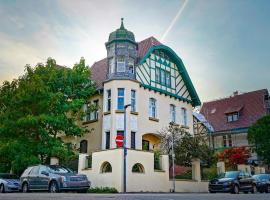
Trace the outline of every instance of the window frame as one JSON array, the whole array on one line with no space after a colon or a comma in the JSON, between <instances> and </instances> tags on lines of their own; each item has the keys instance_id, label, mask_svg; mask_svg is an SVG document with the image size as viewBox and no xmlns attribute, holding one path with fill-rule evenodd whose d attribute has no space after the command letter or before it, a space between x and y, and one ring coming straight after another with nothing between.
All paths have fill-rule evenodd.
<instances>
[{"instance_id":1,"label":"window frame","mask_svg":"<svg viewBox=\"0 0 270 200\"><path fill-rule=\"evenodd\" d=\"M111 89L107 89L109 90L106 90L107 96L106 107L106 111L109 112L111 111Z\"/></svg>"},{"instance_id":2,"label":"window frame","mask_svg":"<svg viewBox=\"0 0 270 200\"><path fill-rule=\"evenodd\" d=\"M131 110L132 112L136 112L136 90L132 89L131 92Z\"/></svg>"},{"instance_id":3,"label":"window frame","mask_svg":"<svg viewBox=\"0 0 270 200\"><path fill-rule=\"evenodd\" d=\"M157 118L157 100L154 98L150 98L149 101L149 117L156 118Z\"/></svg>"},{"instance_id":4,"label":"window frame","mask_svg":"<svg viewBox=\"0 0 270 200\"><path fill-rule=\"evenodd\" d=\"M176 120L176 106L174 104L170 104L170 122L174 122L175 124Z\"/></svg>"},{"instance_id":5,"label":"window frame","mask_svg":"<svg viewBox=\"0 0 270 200\"><path fill-rule=\"evenodd\" d=\"M125 56L124 56L120 55L122 56L117 56L117 72L122 73L126 71L125 60ZM122 61L118 61L121 59L124 59ZM122 70L119 70L120 69Z\"/></svg>"},{"instance_id":6,"label":"window frame","mask_svg":"<svg viewBox=\"0 0 270 200\"><path fill-rule=\"evenodd\" d=\"M125 97L124 99L125 95L125 89L123 88L117 88L117 110L124 110L125 102ZM122 92L123 90L123 94L119 94L121 90ZM121 101L118 100L122 99L122 104L121 102L120 104Z\"/></svg>"},{"instance_id":7,"label":"window frame","mask_svg":"<svg viewBox=\"0 0 270 200\"><path fill-rule=\"evenodd\" d=\"M132 149L136 149L136 132L135 131L131 131L131 143L130 148Z\"/></svg>"},{"instance_id":8,"label":"window frame","mask_svg":"<svg viewBox=\"0 0 270 200\"><path fill-rule=\"evenodd\" d=\"M188 126L188 122L187 109L183 107L181 109L182 121L182 125L187 126Z\"/></svg>"}]
</instances>

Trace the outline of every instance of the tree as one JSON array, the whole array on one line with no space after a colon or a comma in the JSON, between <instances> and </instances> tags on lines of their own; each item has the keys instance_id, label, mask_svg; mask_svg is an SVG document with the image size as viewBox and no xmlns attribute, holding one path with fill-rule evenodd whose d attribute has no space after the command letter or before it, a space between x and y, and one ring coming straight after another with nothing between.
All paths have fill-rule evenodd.
<instances>
[{"instance_id":1,"label":"tree","mask_svg":"<svg viewBox=\"0 0 270 200\"><path fill-rule=\"evenodd\" d=\"M217 154L218 159L225 162L226 168L233 169L237 169L237 165L240 164L246 164L249 157L250 157L250 153L248 149L245 147L237 147L233 148L225 149L224 151Z\"/></svg>"},{"instance_id":2,"label":"tree","mask_svg":"<svg viewBox=\"0 0 270 200\"><path fill-rule=\"evenodd\" d=\"M270 165L270 120L270 115L266 115L268 116L265 116L260 119L255 123L248 129L248 139L249 143L254 144L254 147L258 155L266 164Z\"/></svg>"},{"instance_id":3,"label":"tree","mask_svg":"<svg viewBox=\"0 0 270 200\"><path fill-rule=\"evenodd\" d=\"M56 156L62 161L66 160L71 153L63 142L58 136L60 134L70 136L82 136L86 131L86 129L78 125L77 121L83 117L82 107L95 92L94 84L90 79L90 68L86 66L83 57L72 69L63 67L57 65L55 60L49 58L45 64L38 63L34 68L28 65L25 68L25 74L12 82L5 81L0 89L0 171L7 171L12 170L18 174L26 167L31 164L42 163L47 163L51 156Z\"/></svg>"},{"instance_id":4,"label":"tree","mask_svg":"<svg viewBox=\"0 0 270 200\"><path fill-rule=\"evenodd\" d=\"M175 163L179 165L191 166L191 160L194 158L199 158L204 165L206 166L210 166L214 161L214 153L213 151L208 145L204 135L198 135L194 136L189 133L184 129L179 126L176 126L172 124L170 124L167 128L163 129L160 133L161 137L161 149L163 153L168 153L166 154L172 155L172 144L174 140ZM170 163L171 165L171 160Z\"/></svg>"}]
</instances>

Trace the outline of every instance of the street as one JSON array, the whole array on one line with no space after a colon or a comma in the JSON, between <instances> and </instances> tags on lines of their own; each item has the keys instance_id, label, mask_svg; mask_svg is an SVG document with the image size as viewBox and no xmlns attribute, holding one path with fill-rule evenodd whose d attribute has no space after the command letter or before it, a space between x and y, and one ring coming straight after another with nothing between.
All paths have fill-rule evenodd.
<instances>
[{"instance_id":1,"label":"street","mask_svg":"<svg viewBox=\"0 0 270 200\"><path fill-rule=\"evenodd\" d=\"M5 194L0 194L0 200L11 200L15 199L26 200L64 200L62 199L69 200L177 200L181 199L186 200L234 200L255 200L253 199L260 200L269 200L270 194L240 194L236 195L232 194L223 194L191 193L177 193L173 194L169 193L156 193L152 194L148 193L124 194L88 194L66 193L51 194L47 193L30 193L26 194L22 193L9 193Z\"/></svg>"}]
</instances>

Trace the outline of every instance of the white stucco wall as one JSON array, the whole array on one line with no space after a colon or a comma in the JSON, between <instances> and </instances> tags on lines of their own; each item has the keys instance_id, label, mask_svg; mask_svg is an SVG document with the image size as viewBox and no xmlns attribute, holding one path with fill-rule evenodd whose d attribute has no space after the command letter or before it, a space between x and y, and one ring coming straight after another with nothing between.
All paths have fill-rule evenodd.
<instances>
[{"instance_id":1,"label":"white stucco wall","mask_svg":"<svg viewBox=\"0 0 270 200\"><path fill-rule=\"evenodd\" d=\"M117 88L125 88L125 105L131 103L131 90L136 90L136 109L137 115L135 115L130 112L130 108L127 109L127 147L130 148L131 139L130 135L131 131L136 132L136 149L142 149L142 135L149 133L156 134L162 129L168 126L170 122L170 104L176 105L176 123L182 126L182 121L181 108L186 108L187 114L188 127L187 131L193 134L193 126L192 105L169 96L140 87L138 82L134 81L126 80L115 80L104 83L104 101L103 110L106 111L106 98L107 100L106 92L109 88L111 91L111 112L104 115L103 127L102 132L103 137L102 142L102 149L105 149L105 132L110 131L111 138L110 147L115 148L116 147L115 140L116 135L118 130L123 130L123 113L117 112ZM148 112L149 106L149 101L150 97L156 99L157 113L157 117L158 121L149 120L149 116Z\"/></svg>"}]
</instances>

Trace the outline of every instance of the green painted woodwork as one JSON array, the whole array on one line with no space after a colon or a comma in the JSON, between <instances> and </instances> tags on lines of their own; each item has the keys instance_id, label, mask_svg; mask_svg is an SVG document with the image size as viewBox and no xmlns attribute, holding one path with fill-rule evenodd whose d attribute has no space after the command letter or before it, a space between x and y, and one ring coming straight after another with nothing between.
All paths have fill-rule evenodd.
<instances>
[{"instance_id":1,"label":"green painted woodwork","mask_svg":"<svg viewBox=\"0 0 270 200\"><path fill-rule=\"evenodd\" d=\"M120 28L119 28L115 31L111 33L110 32L108 43L111 43L112 41L119 40L126 40L135 42L135 37L133 33L133 32L127 30L124 26L123 22L123 18L121 18L121 24Z\"/></svg>"},{"instance_id":2,"label":"green painted woodwork","mask_svg":"<svg viewBox=\"0 0 270 200\"><path fill-rule=\"evenodd\" d=\"M197 106L201 105L201 103L196 91L189 76L185 67L182 61L172 49L165 45L159 45L155 46L152 46L148 51L146 55L141 59L139 64L142 65L151 55L152 52L153 54L155 50L161 50L165 51L168 56L169 54L169 60L175 63L177 67L179 74L181 74L183 80L186 86L188 91L191 98L191 101L176 94L171 93L167 91L157 88L151 87L153 86L146 85L142 83L142 86L149 89L156 90L162 93L176 97L178 99L192 103L193 106ZM150 74L151 76L151 72L150 70ZM164 63L162 62L161 62L162 64ZM139 69L139 68L140 67L136 68ZM179 90L178 94L180 92Z\"/></svg>"}]
</instances>

